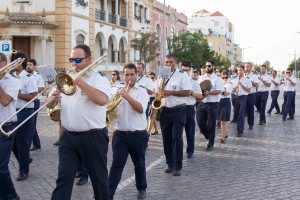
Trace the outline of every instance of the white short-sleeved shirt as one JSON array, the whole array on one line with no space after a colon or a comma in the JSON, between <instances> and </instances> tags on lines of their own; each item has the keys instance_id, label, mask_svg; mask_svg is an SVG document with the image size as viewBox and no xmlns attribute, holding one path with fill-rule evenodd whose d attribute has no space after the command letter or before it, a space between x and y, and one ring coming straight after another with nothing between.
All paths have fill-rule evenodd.
<instances>
[{"instance_id":1,"label":"white short-sleeved shirt","mask_svg":"<svg viewBox=\"0 0 300 200\"><path fill-rule=\"evenodd\" d=\"M134 87L130 90L129 94L130 96L141 104L143 108L143 113L141 114L134 110L127 100L123 99L118 107L115 130L125 131L129 131L144 130L147 128L147 121L145 113L148 105L149 99L148 93L147 93L146 89L136 83Z\"/></svg>"},{"instance_id":2,"label":"white short-sleeved shirt","mask_svg":"<svg viewBox=\"0 0 300 200\"><path fill-rule=\"evenodd\" d=\"M147 76L145 75L143 75L137 78L137 84L144 87L145 88L151 90L152 92L154 88L153 87L153 83L151 79Z\"/></svg>"},{"instance_id":3,"label":"white short-sleeved shirt","mask_svg":"<svg viewBox=\"0 0 300 200\"><path fill-rule=\"evenodd\" d=\"M190 80L190 82L193 88L192 90L194 94L195 93L202 94L202 92L199 85L197 80L196 80L191 77L189 78ZM186 105L194 105L196 102L196 98L193 96L189 96L188 98L187 96Z\"/></svg>"},{"instance_id":4,"label":"white short-sleeved shirt","mask_svg":"<svg viewBox=\"0 0 300 200\"><path fill-rule=\"evenodd\" d=\"M152 91L155 90L157 82L157 80L153 81L152 80L152 84L153 90ZM153 92L154 93L148 96L152 97L155 97L156 95L155 91Z\"/></svg>"},{"instance_id":5,"label":"white short-sleeved shirt","mask_svg":"<svg viewBox=\"0 0 300 200\"><path fill-rule=\"evenodd\" d=\"M272 75L271 77L272 83L271 82L270 90L273 91L280 90L280 77L276 76L275 79ZM276 86L273 82L273 81L277 83L279 85Z\"/></svg>"},{"instance_id":6,"label":"white short-sleeved shirt","mask_svg":"<svg viewBox=\"0 0 300 200\"><path fill-rule=\"evenodd\" d=\"M4 107L2 106L4 105L0 104L0 123L2 123L4 121L14 113L16 112L16 103L18 98L19 88L20 88L19 84L20 84L17 78L7 73L6 73L2 79L0 79L0 86L4 91L5 93L11 97L12 97L13 100L12 101L8 106ZM16 115L9 121L17 121L17 115Z\"/></svg>"},{"instance_id":7,"label":"white short-sleeved shirt","mask_svg":"<svg viewBox=\"0 0 300 200\"><path fill-rule=\"evenodd\" d=\"M36 80L38 88L44 88L45 86L44 80L43 80L41 76L38 72L34 71L33 74L33 75ZM42 95L39 95L38 99L41 99L42 97Z\"/></svg>"},{"instance_id":8,"label":"white short-sleeved shirt","mask_svg":"<svg viewBox=\"0 0 300 200\"><path fill-rule=\"evenodd\" d=\"M247 76L251 82L255 83L259 83L259 78L258 80L257 76L252 73L248 74L245 74L246 78ZM251 88L250 94L251 93L256 93L256 87L252 85Z\"/></svg>"},{"instance_id":9,"label":"white short-sleeved shirt","mask_svg":"<svg viewBox=\"0 0 300 200\"><path fill-rule=\"evenodd\" d=\"M164 89L167 90L176 91L189 90L189 91L193 89L188 77L186 73L185 72L178 69L175 69L175 71L173 71L171 77L167 83ZM172 95L162 99L164 106L170 108L183 104L187 103L186 102L187 97L180 97ZM161 84L162 79L159 79L157 82L155 91L158 93L160 84Z\"/></svg>"},{"instance_id":10,"label":"white short-sleeved shirt","mask_svg":"<svg viewBox=\"0 0 300 200\"><path fill-rule=\"evenodd\" d=\"M118 81L115 82L111 84L111 94L114 95L117 93L119 89L125 86L124 82L118 80Z\"/></svg>"},{"instance_id":11,"label":"white short-sleeved shirt","mask_svg":"<svg viewBox=\"0 0 300 200\"><path fill-rule=\"evenodd\" d=\"M285 90L283 91L295 91L296 87L296 86L297 85L293 86L290 81L285 78L283 81L284 85L283 89ZM293 82L297 84L297 79L293 74L290 78L292 81Z\"/></svg>"},{"instance_id":12,"label":"white short-sleeved shirt","mask_svg":"<svg viewBox=\"0 0 300 200\"><path fill-rule=\"evenodd\" d=\"M240 79L239 80L245 87L250 88L252 87L252 83L249 78L248 78L244 76ZM249 92L245 90L239 85L238 90L238 96L248 95L249 93Z\"/></svg>"},{"instance_id":13,"label":"white short-sleeved shirt","mask_svg":"<svg viewBox=\"0 0 300 200\"><path fill-rule=\"evenodd\" d=\"M203 75L203 77L202 81L206 80L210 80L212 84L212 88L211 88L210 92L217 90L223 91L224 90L223 83L222 79L214 73L212 73L209 77L208 74ZM210 95L210 94L206 96L202 101L204 103L219 102L220 100L220 95Z\"/></svg>"},{"instance_id":14,"label":"white short-sleeved shirt","mask_svg":"<svg viewBox=\"0 0 300 200\"><path fill-rule=\"evenodd\" d=\"M100 129L106 127L106 106L102 106L98 105L91 101L85 93L76 85L76 91L74 95L68 96L62 93L60 116L61 114L61 123L64 128L69 131L76 131L78 132L87 131L91 129ZM87 75L83 78L86 83L96 89L104 93L108 97L107 104L111 96L111 87L107 77L103 76L98 72L92 71Z\"/></svg>"},{"instance_id":15,"label":"white short-sleeved shirt","mask_svg":"<svg viewBox=\"0 0 300 200\"><path fill-rule=\"evenodd\" d=\"M229 95L225 96L221 94L220 96L221 100L223 98L231 98L231 95L230 95L232 92L233 88L233 84L231 83L229 82L231 81L227 81L224 85L224 91L223 92L231 93Z\"/></svg>"},{"instance_id":16,"label":"white short-sleeved shirt","mask_svg":"<svg viewBox=\"0 0 300 200\"><path fill-rule=\"evenodd\" d=\"M257 90L257 92L264 92L269 91L269 87L268 87L262 82L265 81L267 83L271 83L271 76L267 75L269 74L265 74L260 76L263 80L264 81L259 80L259 84Z\"/></svg>"},{"instance_id":17,"label":"white short-sleeved shirt","mask_svg":"<svg viewBox=\"0 0 300 200\"><path fill-rule=\"evenodd\" d=\"M33 93L38 92L38 89L36 80L32 74L30 74L24 70L18 75L14 74L17 76L20 83L20 88L19 93L24 94L29 94ZM29 101L25 101L19 98L18 98L16 106L17 109L21 108ZM25 107L27 108L34 108L34 102L32 102Z\"/></svg>"},{"instance_id":18,"label":"white short-sleeved shirt","mask_svg":"<svg viewBox=\"0 0 300 200\"><path fill-rule=\"evenodd\" d=\"M229 82L234 86L232 87L236 87L238 84L239 79L240 78L236 77L234 78ZM233 92L231 93L237 95L237 89L235 92Z\"/></svg>"}]
</instances>

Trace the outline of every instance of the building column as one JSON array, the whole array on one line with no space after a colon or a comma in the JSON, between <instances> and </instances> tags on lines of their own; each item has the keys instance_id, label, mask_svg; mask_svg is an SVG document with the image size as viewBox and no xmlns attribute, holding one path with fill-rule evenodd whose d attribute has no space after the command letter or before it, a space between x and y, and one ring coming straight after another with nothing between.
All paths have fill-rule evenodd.
<instances>
[{"instance_id":1,"label":"building column","mask_svg":"<svg viewBox=\"0 0 300 200\"><path fill-rule=\"evenodd\" d=\"M125 63L128 63L128 50L125 50L124 52L125 56L124 54L125 58Z\"/></svg>"},{"instance_id":2,"label":"building column","mask_svg":"<svg viewBox=\"0 0 300 200\"><path fill-rule=\"evenodd\" d=\"M117 49L112 50L114 51L115 61L114 63L118 63L119 61L118 56L119 58L118 54L119 50Z\"/></svg>"},{"instance_id":3,"label":"building column","mask_svg":"<svg viewBox=\"0 0 300 200\"><path fill-rule=\"evenodd\" d=\"M107 3L108 5L107 0L104 0L104 4L105 18L106 23L108 20L108 8Z\"/></svg>"},{"instance_id":4,"label":"building column","mask_svg":"<svg viewBox=\"0 0 300 200\"><path fill-rule=\"evenodd\" d=\"M118 11L119 9L119 0L115 0L116 4L115 2L116 6L115 6L116 20L116 24L119 25L120 25L120 16Z\"/></svg>"},{"instance_id":5,"label":"building column","mask_svg":"<svg viewBox=\"0 0 300 200\"><path fill-rule=\"evenodd\" d=\"M46 64L46 37L41 37L41 63L42 65Z\"/></svg>"},{"instance_id":6,"label":"building column","mask_svg":"<svg viewBox=\"0 0 300 200\"><path fill-rule=\"evenodd\" d=\"M125 27L129 27L129 11L128 13L129 9L128 6L128 2L126 2L126 10L125 8L126 12L126 16L127 24L126 23L127 26Z\"/></svg>"}]
</instances>

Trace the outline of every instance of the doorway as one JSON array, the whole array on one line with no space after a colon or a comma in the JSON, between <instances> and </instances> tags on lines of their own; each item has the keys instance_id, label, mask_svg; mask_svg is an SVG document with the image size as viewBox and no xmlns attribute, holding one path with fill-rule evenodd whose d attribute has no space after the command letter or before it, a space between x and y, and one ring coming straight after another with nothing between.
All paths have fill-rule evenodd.
<instances>
[{"instance_id":1,"label":"doorway","mask_svg":"<svg viewBox=\"0 0 300 200\"><path fill-rule=\"evenodd\" d=\"M13 40L12 47L13 47L12 49L19 51L23 51L27 56L28 59L31 58L30 51L30 42L31 38L29 37L15 37L14 35Z\"/></svg>"}]
</instances>

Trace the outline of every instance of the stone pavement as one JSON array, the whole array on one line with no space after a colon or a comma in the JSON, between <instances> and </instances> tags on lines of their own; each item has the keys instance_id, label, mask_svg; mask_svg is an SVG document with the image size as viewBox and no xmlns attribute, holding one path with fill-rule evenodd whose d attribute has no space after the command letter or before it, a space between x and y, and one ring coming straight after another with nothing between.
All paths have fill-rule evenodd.
<instances>
[{"instance_id":1,"label":"stone pavement","mask_svg":"<svg viewBox=\"0 0 300 200\"><path fill-rule=\"evenodd\" d=\"M220 129L216 130L216 144L214 150L210 152L204 150L206 143L202 135L197 132L196 137L196 150L193 159L187 159L184 153L182 176L176 177L164 173L165 165L161 135L151 136L146 157L148 189L147 190L147 200L186 200L199 200L206 199L210 200L237 199L300 199L300 134L298 121L300 117L300 95L297 95L295 120L291 120L283 122L280 115L267 115L267 125L258 126L258 115L255 113L255 125L253 131L247 131L249 126L245 125L244 137L236 138L236 124L229 124L229 138L225 144L218 143ZM42 149L31 153L31 157L34 159L30 167L30 176L27 180L20 182L14 181L18 193L23 200L49 200L57 179L58 148L52 145L57 140L58 124L50 121L44 110L39 114L38 129L42 144ZM116 200L136 200L136 192L134 178L134 170L130 156L124 170L122 179L115 197ZM82 187L74 185L72 199L80 200L93 199L93 191L90 182ZM14 180L17 175L18 165L13 155L10 164L11 175ZM112 158L111 147L108 154L108 167L110 168ZM283 100L281 93L279 101L281 106ZM267 109L271 102L269 97Z\"/></svg>"}]
</instances>

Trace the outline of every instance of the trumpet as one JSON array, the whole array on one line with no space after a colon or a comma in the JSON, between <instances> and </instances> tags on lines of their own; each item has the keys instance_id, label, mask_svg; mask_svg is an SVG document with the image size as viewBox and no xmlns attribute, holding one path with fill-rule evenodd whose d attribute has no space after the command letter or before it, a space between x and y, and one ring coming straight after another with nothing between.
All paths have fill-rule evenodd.
<instances>
[{"instance_id":1,"label":"trumpet","mask_svg":"<svg viewBox=\"0 0 300 200\"><path fill-rule=\"evenodd\" d=\"M76 90L75 83L76 78L87 75L88 73L89 72L96 68L107 56L107 54L105 54L96 60L90 65L78 73L73 76L70 76L69 73L58 73L56 77L56 82L53 83L47 87L41 92L32 99L29 101L21 108L3 122L0 125L0 131L6 135L9 136L19 128L38 112L45 107L51 102L51 100L46 103L28 117L12 130L6 133L3 129L3 125L8 122L28 105L35 100L46 91L56 85L64 94L68 95L72 95L74 94ZM61 110L57 107L51 110L56 113L49 113L50 118L52 119L53 118L57 120L55 121L60 121L57 118L59 110Z\"/></svg>"}]
</instances>

